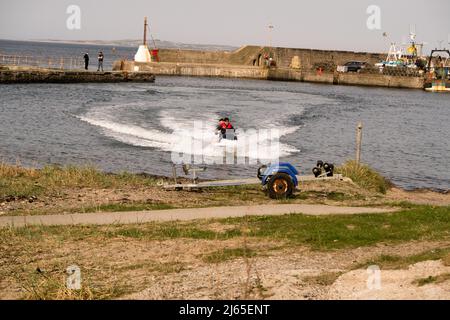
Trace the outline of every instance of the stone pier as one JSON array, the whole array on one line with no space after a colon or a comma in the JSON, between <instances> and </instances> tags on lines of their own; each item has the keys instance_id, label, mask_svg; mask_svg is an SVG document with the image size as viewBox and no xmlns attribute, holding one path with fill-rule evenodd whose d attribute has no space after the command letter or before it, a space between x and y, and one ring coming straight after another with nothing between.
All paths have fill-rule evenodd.
<instances>
[{"instance_id":1,"label":"stone pier","mask_svg":"<svg viewBox=\"0 0 450 320\"><path fill-rule=\"evenodd\" d=\"M155 82L155 75L151 72L133 72L121 71L101 72L89 71L67 70L50 69L36 68L18 67L0 66L0 84L27 83L105 83L128 82Z\"/></svg>"}]
</instances>

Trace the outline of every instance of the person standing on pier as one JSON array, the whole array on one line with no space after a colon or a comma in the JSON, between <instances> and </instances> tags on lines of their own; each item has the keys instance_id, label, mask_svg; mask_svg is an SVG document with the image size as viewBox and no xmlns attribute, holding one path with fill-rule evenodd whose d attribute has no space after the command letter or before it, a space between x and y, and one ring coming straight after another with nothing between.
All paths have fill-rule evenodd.
<instances>
[{"instance_id":1,"label":"person standing on pier","mask_svg":"<svg viewBox=\"0 0 450 320\"><path fill-rule=\"evenodd\" d=\"M85 70L88 70L89 60L89 56L87 52L84 54Z\"/></svg>"},{"instance_id":2,"label":"person standing on pier","mask_svg":"<svg viewBox=\"0 0 450 320\"><path fill-rule=\"evenodd\" d=\"M104 56L101 50L98 55L98 70L96 71L100 71L100 67L102 72L103 72L103 64Z\"/></svg>"}]
</instances>

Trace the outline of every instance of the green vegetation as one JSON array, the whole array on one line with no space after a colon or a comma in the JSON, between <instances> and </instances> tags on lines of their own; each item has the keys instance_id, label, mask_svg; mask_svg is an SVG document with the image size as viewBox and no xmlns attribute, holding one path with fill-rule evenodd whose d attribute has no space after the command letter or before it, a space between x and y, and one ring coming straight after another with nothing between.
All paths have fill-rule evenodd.
<instances>
[{"instance_id":1,"label":"green vegetation","mask_svg":"<svg viewBox=\"0 0 450 320\"><path fill-rule=\"evenodd\" d=\"M218 263L237 258L242 257L251 257L256 255L256 253L252 250L246 247L242 247L244 248L227 248L213 252L209 254L203 256L202 259L204 262L211 263Z\"/></svg>"},{"instance_id":2,"label":"green vegetation","mask_svg":"<svg viewBox=\"0 0 450 320\"><path fill-rule=\"evenodd\" d=\"M143 186L156 185L156 180L139 175L127 173L117 174L103 173L92 167L82 167L68 166L64 167L52 166L47 166L42 169L29 169L0 163L0 200L6 200L10 198L26 199L31 197L45 194L48 195L59 195L63 188L119 188L125 186Z\"/></svg>"},{"instance_id":3,"label":"green vegetation","mask_svg":"<svg viewBox=\"0 0 450 320\"><path fill-rule=\"evenodd\" d=\"M178 273L186 269L185 264L180 262L172 262L160 263L152 261L147 261L140 263L136 264L132 264L117 268L121 271L130 270L136 270L143 269L151 272L156 271L159 273L163 274Z\"/></svg>"},{"instance_id":4,"label":"green vegetation","mask_svg":"<svg viewBox=\"0 0 450 320\"><path fill-rule=\"evenodd\" d=\"M294 199L301 199L305 200L310 199L314 199L316 203L323 203L323 200L331 200L337 202L341 202L351 200L363 200L366 198L362 195L358 194L347 194L343 192L331 191L304 191L295 195ZM285 200L280 200L288 203L292 203L292 201L289 202L289 199Z\"/></svg>"},{"instance_id":5,"label":"green vegetation","mask_svg":"<svg viewBox=\"0 0 450 320\"><path fill-rule=\"evenodd\" d=\"M380 242L389 243L398 243L413 240L450 240L450 207L416 206L411 209L405 209L399 212L383 214L375 214L316 216L309 216L298 214L293 214L281 216L257 216L216 220L187 222L152 223L137 225L86 226L73 226L69 228L65 226L31 226L20 228L6 228L0 229L0 241L5 240L9 237L25 237L29 239L41 239L51 236L66 239L93 237L119 237L143 239L168 239L181 238L221 240L244 236L255 238L268 238L272 240L278 240L289 245L308 245L315 250L325 250L356 247L373 245ZM223 232L216 232L208 229L207 225L214 222L235 226Z\"/></svg>"},{"instance_id":6,"label":"green vegetation","mask_svg":"<svg viewBox=\"0 0 450 320\"><path fill-rule=\"evenodd\" d=\"M397 269L405 269L409 266L423 261L444 259L450 255L450 247L435 249L408 256L386 255L382 255L364 263L356 266L355 269L361 268L365 268L371 265L378 265L382 269L388 269L392 270Z\"/></svg>"},{"instance_id":7,"label":"green vegetation","mask_svg":"<svg viewBox=\"0 0 450 320\"><path fill-rule=\"evenodd\" d=\"M172 209L175 207L168 204L160 203L162 204L142 203L131 203L127 204L104 204L97 206L78 209L71 209L72 212L82 213L97 212L120 212L133 211L156 210L163 210Z\"/></svg>"},{"instance_id":8,"label":"green vegetation","mask_svg":"<svg viewBox=\"0 0 450 320\"><path fill-rule=\"evenodd\" d=\"M450 266L450 253L448 254L444 257L443 257L442 261L443 259L443 264L446 266Z\"/></svg>"},{"instance_id":9,"label":"green vegetation","mask_svg":"<svg viewBox=\"0 0 450 320\"><path fill-rule=\"evenodd\" d=\"M100 204L95 206L91 206L71 207L62 209L57 207L48 209L19 210L15 210L8 213L9 216L21 216L42 215L76 213L110 212L144 211L155 210L164 210L177 208L171 204L161 203L133 202L128 203L114 203Z\"/></svg>"},{"instance_id":10,"label":"green vegetation","mask_svg":"<svg viewBox=\"0 0 450 320\"><path fill-rule=\"evenodd\" d=\"M307 283L316 285L327 286L331 285L344 273L342 272L327 272L316 276L312 276L304 277L302 280Z\"/></svg>"},{"instance_id":11,"label":"green vegetation","mask_svg":"<svg viewBox=\"0 0 450 320\"><path fill-rule=\"evenodd\" d=\"M337 216L339 215L323 216L292 215L268 217L247 217L247 224L250 231L247 236L260 237L266 237L285 241L292 244L306 244L315 249L332 249L365 246L369 246L379 242L391 243L413 240L430 239L448 239L450 235L450 207L421 206L394 213L382 214L368 214ZM236 219L227 219L226 223L231 224L240 222Z\"/></svg>"},{"instance_id":12,"label":"green vegetation","mask_svg":"<svg viewBox=\"0 0 450 320\"><path fill-rule=\"evenodd\" d=\"M382 176L374 170L368 166L363 164L358 165L355 161L348 161L342 165L336 168L336 173L342 174L346 177L350 178L356 184L363 188L368 190L385 194L387 190L390 187L390 183Z\"/></svg>"},{"instance_id":13,"label":"green vegetation","mask_svg":"<svg viewBox=\"0 0 450 320\"><path fill-rule=\"evenodd\" d=\"M436 284L445 282L446 281L450 280L450 273L447 273L436 276L431 276L424 278L418 279L412 283L415 284L418 286L423 286L432 283L436 283Z\"/></svg>"}]
</instances>

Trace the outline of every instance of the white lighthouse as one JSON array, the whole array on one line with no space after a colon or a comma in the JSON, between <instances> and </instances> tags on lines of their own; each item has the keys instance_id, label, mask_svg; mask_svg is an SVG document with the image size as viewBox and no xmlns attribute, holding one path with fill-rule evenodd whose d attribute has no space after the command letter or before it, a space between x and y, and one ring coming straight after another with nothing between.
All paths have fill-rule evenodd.
<instances>
[{"instance_id":1,"label":"white lighthouse","mask_svg":"<svg viewBox=\"0 0 450 320\"><path fill-rule=\"evenodd\" d=\"M147 44L147 30L148 26L147 21L147 17L145 17L144 22L144 31L143 44L139 46L137 53L135 55L135 59L134 57L135 62L151 62L151 57Z\"/></svg>"}]
</instances>

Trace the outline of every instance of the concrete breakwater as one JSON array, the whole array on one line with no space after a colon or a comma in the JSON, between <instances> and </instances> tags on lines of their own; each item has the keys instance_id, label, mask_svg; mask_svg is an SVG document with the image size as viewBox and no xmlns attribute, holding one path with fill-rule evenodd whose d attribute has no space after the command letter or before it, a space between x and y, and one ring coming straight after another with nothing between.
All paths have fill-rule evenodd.
<instances>
[{"instance_id":1,"label":"concrete breakwater","mask_svg":"<svg viewBox=\"0 0 450 320\"><path fill-rule=\"evenodd\" d=\"M240 65L214 64L186 63L170 63L166 62L152 63L138 63L131 61L119 61L114 64L114 69L131 71L148 72L158 75L213 77L236 78L267 80L310 82L341 85L355 85L374 86L398 88L406 88L423 89L424 83L423 77L395 76L373 73L341 73L328 71L318 72L314 70L310 70L286 68L268 68Z\"/></svg>"},{"instance_id":2,"label":"concrete breakwater","mask_svg":"<svg viewBox=\"0 0 450 320\"><path fill-rule=\"evenodd\" d=\"M289 69L269 69L267 79L269 80L296 81L322 83L338 85L350 85L371 86L395 88L423 89L424 85L424 78L422 77L401 76L387 75L379 73L355 73L327 72L306 71Z\"/></svg>"},{"instance_id":3,"label":"concrete breakwater","mask_svg":"<svg viewBox=\"0 0 450 320\"><path fill-rule=\"evenodd\" d=\"M137 63L133 61L116 61L113 66L113 70L138 71L150 72L159 75L223 77L288 81L301 81L334 84L424 89L424 77L415 72L406 71L394 74L381 72L373 66L385 58L385 54L358 52L303 49L271 47L245 46L232 52L222 51L207 51L185 50L163 49L159 51L160 62L142 63ZM338 65L342 65L350 61L363 61L368 63L371 69L360 73L340 73L336 71ZM268 67L268 57L272 58L274 65Z\"/></svg>"},{"instance_id":4,"label":"concrete breakwater","mask_svg":"<svg viewBox=\"0 0 450 320\"><path fill-rule=\"evenodd\" d=\"M131 72L121 71L105 72L83 71L49 69L33 68L14 68L0 67L0 84L25 83L90 83L94 82L103 83L126 82L154 82L155 78L154 74L150 72Z\"/></svg>"},{"instance_id":5,"label":"concrete breakwater","mask_svg":"<svg viewBox=\"0 0 450 320\"><path fill-rule=\"evenodd\" d=\"M163 49L159 50L159 57L161 62L201 64L219 64L249 66L263 66L264 62L264 56L267 55L273 58L278 68L290 68L296 60L296 68L307 69L315 68L320 65L333 67L344 64L349 61L365 61L372 65L386 58L386 54L346 51L324 50L305 49L295 48L269 47L252 46L244 46L232 52L222 51L177 50L173 49Z\"/></svg>"}]
</instances>

